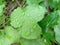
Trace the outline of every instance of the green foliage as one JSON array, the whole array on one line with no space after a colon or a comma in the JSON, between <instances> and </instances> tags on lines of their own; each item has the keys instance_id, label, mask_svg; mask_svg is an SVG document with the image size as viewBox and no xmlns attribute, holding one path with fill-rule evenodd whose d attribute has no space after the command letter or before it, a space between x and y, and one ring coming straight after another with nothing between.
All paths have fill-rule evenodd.
<instances>
[{"instance_id":1,"label":"green foliage","mask_svg":"<svg viewBox=\"0 0 60 45\"><path fill-rule=\"evenodd\" d=\"M35 5L36 3L36 5L43 1L44 0L26 0L27 4L32 5L32 4Z\"/></svg>"},{"instance_id":2,"label":"green foliage","mask_svg":"<svg viewBox=\"0 0 60 45\"><path fill-rule=\"evenodd\" d=\"M3 9L5 6L5 2L2 2L2 0L0 0L0 26L3 22L2 18L4 11L4 9Z\"/></svg>"},{"instance_id":3,"label":"green foliage","mask_svg":"<svg viewBox=\"0 0 60 45\"><path fill-rule=\"evenodd\" d=\"M3 9L5 5L0 5L0 16L3 15Z\"/></svg>"},{"instance_id":4,"label":"green foliage","mask_svg":"<svg viewBox=\"0 0 60 45\"><path fill-rule=\"evenodd\" d=\"M19 35L18 31L14 29L10 26L6 26L5 29L5 36L10 39L10 40L14 42L19 39L20 36Z\"/></svg>"},{"instance_id":5,"label":"green foliage","mask_svg":"<svg viewBox=\"0 0 60 45\"><path fill-rule=\"evenodd\" d=\"M54 34L55 34L53 30L53 28L56 24L57 26L57 21L59 18L58 19L59 15L57 13L57 11L56 11L52 13L47 15L45 18L44 20L43 18L43 20L39 22L39 25L44 29L42 30L44 34L43 34L45 39L49 42L48 43L52 40L54 40L55 39Z\"/></svg>"},{"instance_id":6,"label":"green foliage","mask_svg":"<svg viewBox=\"0 0 60 45\"><path fill-rule=\"evenodd\" d=\"M21 7L16 6L18 7L14 8L14 5L13 8L11 9L13 9L11 13L11 14L7 16L6 13L5 7L6 9L7 7L6 8L7 4L6 6L7 3L9 6L10 3L6 0L0 0L0 45L11 45L13 43L20 43L17 45L59 45L60 43L60 0L47 0L49 1L45 0L25 0L23 1L24 5L23 3ZM17 1L17 3L19 5L20 5L19 2L19 0L14 0L10 0L14 3L15 2L16 3L15 1ZM50 9L50 13L46 7L49 6L48 8L50 8L49 11ZM8 7L9 11L11 11L10 9L9 9ZM48 2L48 6L47 4Z\"/></svg>"},{"instance_id":7,"label":"green foliage","mask_svg":"<svg viewBox=\"0 0 60 45\"><path fill-rule=\"evenodd\" d=\"M5 6L5 2L2 1L4 0L0 0L0 16L3 15L3 9Z\"/></svg>"},{"instance_id":8,"label":"green foliage","mask_svg":"<svg viewBox=\"0 0 60 45\"><path fill-rule=\"evenodd\" d=\"M12 12L11 17L11 25L16 28L17 28L23 25L23 23L27 21L28 20L32 21L33 22L37 22L43 19L45 12L45 8L44 8L40 6L27 6L27 7L23 9L20 7L19 7ZM42 9L42 13L41 11ZM38 15L37 16L37 14L38 14ZM16 22L17 22L17 23L16 24Z\"/></svg>"},{"instance_id":9,"label":"green foliage","mask_svg":"<svg viewBox=\"0 0 60 45\"><path fill-rule=\"evenodd\" d=\"M49 4L51 8L54 8L54 10L58 8L59 10L60 8L60 0L49 0Z\"/></svg>"},{"instance_id":10,"label":"green foliage","mask_svg":"<svg viewBox=\"0 0 60 45\"><path fill-rule=\"evenodd\" d=\"M41 33L41 27L39 27L39 25L35 23L31 24L30 22L26 22L23 27L22 27L20 31L20 35L24 38L29 39L36 39L40 37ZM26 23L27 23L27 24L26 25ZM28 26L28 27L27 28L27 26Z\"/></svg>"},{"instance_id":11,"label":"green foliage","mask_svg":"<svg viewBox=\"0 0 60 45\"><path fill-rule=\"evenodd\" d=\"M44 17L44 15L46 11L44 7L37 5L38 6L34 5L32 6L31 4L31 6L27 6L25 10L26 10L25 13L25 15L29 16L30 19L37 22L43 19ZM41 10L42 10L42 11L41 12ZM38 15L37 16L37 14L38 14Z\"/></svg>"},{"instance_id":12,"label":"green foliage","mask_svg":"<svg viewBox=\"0 0 60 45\"><path fill-rule=\"evenodd\" d=\"M23 10L19 7L13 11L10 17L11 17L10 21L11 19L11 23L10 24L14 27L16 28L21 26L22 25L24 20L23 19L24 14Z\"/></svg>"},{"instance_id":13,"label":"green foliage","mask_svg":"<svg viewBox=\"0 0 60 45\"><path fill-rule=\"evenodd\" d=\"M7 26L3 29L5 30L0 30L0 45L10 45L15 42L19 41L20 36L19 35L18 31L14 29L10 26Z\"/></svg>"},{"instance_id":14,"label":"green foliage","mask_svg":"<svg viewBox=\"0 0 60 45\"><path fill-rule=\"evenodd\" d=\"M46 43L42 40L44 39L40 39L32 40L23 39L22 37L21 41L20 39L21 45L46 45Z\"/></svg>"},{"instance_id":15,"label":"green foliage","mask_svg":"<svg viewBox=\"0 0 60 45\"><path fill-rule=\"evenodd\" d=\"M2 16L0 16L0 25L3 23L2 18Z\"/></svg>"},{"instance_id":16,"label":"green foliage","mask_svg":"<svg viewBox=\"0 0 60 45\"><path fill-rule=\"evenodd\" d=\"M59 42L60 44L60 26L59 28L60 25L56 25L58 26L55 26L54 30L55 28L54 32L55 30L55 37L58 43Z\"/></svg>"},{"instance_id":17,"label":"green foliage","mask_svg":"<svg viewBox=\"0 0 60 45\"><path fill-rule=\"evenodd\" d=\"M55 37L58 43L59 42L60 44L60 38L59 40L60 36L60 33L59 35L60 31L60 17L57 22L59 24L55 26L54 29L55 33ZM60 16L60 10L58 10L59 18Z\"/></svg>"}]
</instances>

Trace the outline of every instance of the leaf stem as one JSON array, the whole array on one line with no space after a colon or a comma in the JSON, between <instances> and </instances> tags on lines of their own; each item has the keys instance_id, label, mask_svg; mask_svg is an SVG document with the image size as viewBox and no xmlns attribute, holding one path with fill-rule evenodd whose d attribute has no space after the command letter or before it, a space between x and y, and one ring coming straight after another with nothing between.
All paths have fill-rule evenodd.
<instances>
[{"instance_id":1,"label":"leaf stem","mask_svg":"<svg viewBox=\"0 0 60 45\"><path fill-rule=\"evenodd\" d=\"M48 13L50 13L50 9L49 5L48 0L46 0L46 5Z\"/></svg>"}]
</instances>

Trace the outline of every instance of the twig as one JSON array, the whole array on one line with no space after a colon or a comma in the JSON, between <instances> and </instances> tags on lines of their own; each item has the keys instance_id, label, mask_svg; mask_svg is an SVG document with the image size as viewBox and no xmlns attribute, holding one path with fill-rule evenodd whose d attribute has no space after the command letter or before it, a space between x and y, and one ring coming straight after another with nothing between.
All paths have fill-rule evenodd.
<instances>
[{"instance_id":1,"label":"twig","mask_svg":"<svg viewBox=\"0 0 60 45\"><path fill-rule=\"evenodd\" d=\"M5 15L3 15L3 27L5 27Z\"/></svg>"},{"instance_id":2,"label":"twig","mask_svg":"<svg viewBox=\"0 0 60 45\"><path fill-rule=\"evenodd\" d=\"M16 0L16 1L19 7L20 6L21 6L18 0Z\"/></svg>"},{"instance_id":3,"label":"twig","mask_svg":"<svg viewBox=\"0 0 60 45\"><path fill-rule=\"evenodd\" d=\"M48 0L46 0L46 5L48 13L50 13L50 9L49 5Z\"/></svg>"},{"instance_id":4,"label":"twig","mask_svg":"<svg viewBox=\"0 0 60 45\"><path fill-rule=\"evenodd\" d=\"M3 22L3 23L0 27L0 28L5 27L5 16L4 14L2 18Z\"/></svg>"}]
</instances>

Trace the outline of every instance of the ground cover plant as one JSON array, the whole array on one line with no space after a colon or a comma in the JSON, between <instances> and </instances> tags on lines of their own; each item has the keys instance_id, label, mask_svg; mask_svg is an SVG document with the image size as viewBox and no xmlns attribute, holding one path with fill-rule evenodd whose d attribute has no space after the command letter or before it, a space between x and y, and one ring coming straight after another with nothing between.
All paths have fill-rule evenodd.
<instances>
[{"instance_id":1,"label":"ground cover plant","mask_svg":"<svg viewBox=\"0 0 60 45\"><path fill-rule=\"evenodd\" d=\"M60 45L60 0L0 0L0 45Z\"/></svg>"}]
</instances>

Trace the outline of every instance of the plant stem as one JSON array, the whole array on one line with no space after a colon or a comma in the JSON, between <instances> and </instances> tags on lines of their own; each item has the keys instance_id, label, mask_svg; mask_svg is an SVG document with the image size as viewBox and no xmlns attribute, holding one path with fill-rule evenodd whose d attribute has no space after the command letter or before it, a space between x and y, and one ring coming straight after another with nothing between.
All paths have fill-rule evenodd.
<instances>
[{"instance_id":1,"label":"plant stem","mask_svg":"<svg viewBox=\"0 0 60 45\"><path fill-rule=\"evenodd\" d=\"M50 13L50 9L49 5L48 0L46 0L46 5L48 13Z\"/></svg>"},{"instance_id":2,"label":"plant stem","mask_svg":"<svg viewBox=\"0 0 60 45\"><path fill-rule=\"evenodd\" d=\"M16 0L16 3L19 5L17 6L21 6L18 0Z\"/></svg>"}]
</instances>

